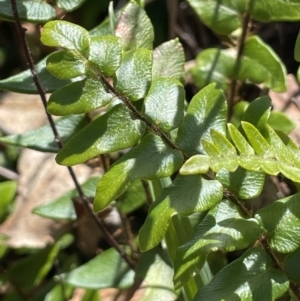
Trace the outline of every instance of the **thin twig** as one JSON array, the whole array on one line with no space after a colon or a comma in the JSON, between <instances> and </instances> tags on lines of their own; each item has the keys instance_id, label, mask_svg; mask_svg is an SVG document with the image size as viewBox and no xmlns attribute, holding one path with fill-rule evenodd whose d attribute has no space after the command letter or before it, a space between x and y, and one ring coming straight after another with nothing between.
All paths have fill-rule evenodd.
<instances>
[{"instance_id":1,"label":"thin twig","mask_svg":"<svg viewBox=\"0 0 300 301\"><path fill-rule=\"evenodd\" d=\"M111 246L115 248L120 255L126 262L130 268L134 269L136 265L136 264L123 250L115 239L108 230L104 223L101 219L94 215L90 207L86 201L83 202L83 203L86 208L88 213L95 222L99 228L100 228L104 235L106 239L110 244ZM86 198L85 195L84 198Z\"/></svg>"},{"instance_id":2,"label":"thin twig","mask_svg":"<svg viewBox=\"0 0 300 301\"><path fill-rule=\"evenodd\" d=\"M283 267L280 261L272 250L269 243L267 236L265 234L261 234L259 238L259 240L263 248L267 253L270 257L272 259L273 265L275 268L280 270L283 272L285 272ZM298 300L300 300L300 290L299 286L294 283L290 281L290 288L293 293L297 296Z\"/></svg>"},{"instance_id":3,"label":"thin twig","mask_svg":"<svg viewBox=\"0 0 300 301\"><path fill-rule=\"evenodd\" d=\"M253 218L253 212L246 207L233 193L226 189L224 189L224 192L223 192L226 197L240 208L241 212L246 216L251 218L252 216Z\"/></svg>"},{"instance_id":4,"label":"thin twig","mask_svg":"<svg viewBox=\"0 0 300 301\"><path fill-rule=\"evenodd\" d=\"M109 161L107 156L103 154L100 154L99 159L100 157L101 164L105 172L107 172L109 168Z\"/></svg>"},{"instance_id":5,"label":"thin twig","mask_svg":"<svg viewBox=\"0 0 300 301\"><path fill-rule=\"evenodd\" d=\"M7 178L5 179L13 180L17 180L19 179L19 175L13 171L10 170L2 166L0 166L0 176Z\"/></svg>"},{"instance_id":6,"label":"thin twig","mask_svg":"<svg viewBox=\"0 0 300 301\"><path fill-rule=\"evenodd\" d=\"M138 252L135 241L134 242L134 237L131 229L130 224L126 215L124 214L117 208L122 224L125 235L127 239L127 241L131 251L133 260L137 260L138 258Z\"/></svg>"},{"instance_id":7,"label":"thin twig","mask_svg":"<svg viewBox=\"0 0 300 301\"><path fill-rule=\"evenodd\" d=\"M243 16L242 21L242 32L239 39L238 46L237 55L234 68L237 72L239 68L240 61L242 57L245 42L249 29L250 14L249 13L248 8L247 8ZM237 81L236 79L232 79L228 94L228 120L231 119L234 102L235 95L236 91Z\"/></svg>"},{"instance_id":8,"label":"thin twig","mask_svg":"<svg viewBox=\"0 0 300 301\"><path fill-rule=\"evenodd\" d=\"M51 128L54 135L55 141L60 149L62 149L63 145L61 138L58 132L53 119L51 115L47 111L47 103L46 94L39 80L34 64L30 49L27 42L24 29L22 26L17 7L16 0L11 0L11 5L13 13L17 31L20 39L23 50L24 50L28 65L32 75L34 83L40 96ZM122 258L123 258L132 269L135 265L134 263L121 248L114 238L109 232L106 227L104 223L94 215L91 208L90 209L88 198L84 194L82 189L73 170L71 166L67 167L79 195L91 217L96 223L106 238L109 244L117 250Z\"/></svg>"},{"instance_id":9,"label":"thin twig","mask_svg":"<svg viewBox=\"0 0 300 301\"><path fill-rule=\"evenodd\" d=\"M283 269L282 265L279 260L271 249L267 236L265 234L261 234L259 238L259 240L263 248L268 254L272 260L273 261L273 265L276 269L283 270Z\"/></svg>"}]
</instances>

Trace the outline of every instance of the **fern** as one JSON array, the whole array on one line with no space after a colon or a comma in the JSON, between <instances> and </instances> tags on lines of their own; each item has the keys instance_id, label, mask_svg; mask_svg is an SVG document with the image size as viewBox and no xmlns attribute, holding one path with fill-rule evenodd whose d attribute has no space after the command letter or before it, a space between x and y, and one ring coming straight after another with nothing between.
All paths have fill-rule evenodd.
<instances>
[{"instance_id":1,"label":"fern","mask_svg":"<svg viewBox=\"0 0 300 301\"><path fill-rule=\"evenodd\" d=\"M280 132L281 138L267 123L262 127L260 132L256 127L249 123L244 121L242 124L242 129L244 136L233 124L228 124L228 134L230 135L231 141L228 140L225 135L213 129L211 131L211 140L202 139L201 142L207 155L197 155L193 156L187 160L180 170L180 173L184 175L193 174L205 174L210 169L217 173L224 168L230 172L234 172L238 166L250 171L257 171L261 170L270 175L277 175L281 173L287 178L295 182L300 182L300 153L298 148L289 137Z\"/></svg>"},{"instance_id":2,"label":"fern","mask_svg":"<svg viewBox=\"0 0 300 301\"><path fill-rule=\"evenodd\" d=\"M87 197L93 198L92 210L88 202L87 211L105 233L112 248L103 252L85 264L60 276L68 285L96 290L110 287L133 288L137 279L147 283L143 300L176 300L180 295L187 301L220 300L274 300L288 292L289 285L299 300L299 275L293 268L300 258L300 242L299 193L286 197L252 213L244 202L261 194L266 176L281 174L296 184L300 182L300 150L287 134L295 125L284 116L272 113L270 96L259 97L250 103L242 104L243 110L228 122L232 114L237 81L259 83L279 92L286 90L286 70L280 59L272 49L256 35L248 36L249 18L265 22L273 20L298 20L300 11L296 1L274 1L271 8L269 0L253 1L188 1L201 20L219 35L230 35L230 41L235 42L233 31L242 26L238 45L229 49L207 49L199 53L192 68L188 71L194 84L200 88L187 105L184 85L186 76L184 50L178 39L168 41L153 49L154 29L143 7L144 1L131 1L114 14L111 3L108 19L90 31L78 25L62 20L53 20L53 7L49 4L35 4L42 16L28 19L37 22L50 21L44 25L40 40L46 45L57 49L36 66L41 85L45 91L52 92L47 105L48 113L63 117L56 121L56 129L61 137L59 145L53 145L50 127L46 126L28 133L0 138L2 142L47 152L56 152L56 163L69 167L77 189L48 204L35 208L34 213L50 218L75 220L76 213L70 198L79 194L81 201L87 201ZM124 214L147 202L149 206L148 215L138 234L139 253L119 244L109 235L96 214L109 206L115 206ZM98 156L126 150L107 168L101 178L92 178L80 187L70 166L83 163ZM0 88L25 93L37 93L27 70L0 82ZM224 253L238 250L246 250L240 257L229 264L222 262L217 269L212 267L213 262L226 259ZM61 0L55 4L64 10L72 10L85 1L79 0L72 3ZM279 131L276 117L288 123L283 132ZM8 20L12 17L7 8L7 1L2 3L3 13ZM22 20L27 20L23 10L20 15ZM12 268L8 274L17 274ZM133 238L128 244L136 244Z\"/></svg>"}]
</instances>

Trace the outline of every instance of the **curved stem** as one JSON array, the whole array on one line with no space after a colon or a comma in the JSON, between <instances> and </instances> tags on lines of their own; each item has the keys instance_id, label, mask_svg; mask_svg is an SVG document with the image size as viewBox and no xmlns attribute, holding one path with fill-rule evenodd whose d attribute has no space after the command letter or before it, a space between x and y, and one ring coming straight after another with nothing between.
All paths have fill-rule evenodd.
<instances>
[{"instance_id":1,"label":"curved stem","mask_svg":"<svg viewBox=\"0 0 300 301\"><path fill-rule=\"evenodd\" d=\"M46 94L39 80L34 64L30 49L27 42L24 29L22 26L17 7L16 0L11 0L11 5L14 17L17 32L21 42L22 47L24 51L29 68L31 72L34 83L40 96L51 128L54 135L55 141L60 149L62 149L63 145L62 141L52 117L47 110L47 103ZM117 242L107 229L103 221L95 216L89 204L88 198L85 196L72 167L68 166L68 170L78 193L91 218L95 221L97 225L104 235L109 244L117 250L122 258L124 259L131 268L135 268L135 264L129 256L125 253Z\"/></svg>"}]
</instances>

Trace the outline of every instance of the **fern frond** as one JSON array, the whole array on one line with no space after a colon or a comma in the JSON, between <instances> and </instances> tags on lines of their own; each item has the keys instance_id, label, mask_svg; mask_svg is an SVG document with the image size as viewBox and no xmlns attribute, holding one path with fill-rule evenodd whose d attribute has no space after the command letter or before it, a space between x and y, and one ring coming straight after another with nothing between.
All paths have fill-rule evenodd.
<instances>
[{"instance_id":1,"label":"fern frond","mask_svg":"<svg viewBox=\"0 0 300 301\"><path fill-rule=\"evenodd\" d=\"M217 173L224 168L233 173L239 166L250 171L256 171L261 170L270 175L276 175L281 173L289 179L296 182L300 182L300 163L299 159L300 151L293 143L288 136L280 133L280 137L267 123L259 130L251 124L244 121L242 127L246 137L232 124L228 124L228 131L231 141L223 134L213 129L210 131L211 140L201 140L201 143L206 153L193 156L182 166L180 173L185 175L192 174L206 173L210 169Z\"/></svg>"}]
</instances>

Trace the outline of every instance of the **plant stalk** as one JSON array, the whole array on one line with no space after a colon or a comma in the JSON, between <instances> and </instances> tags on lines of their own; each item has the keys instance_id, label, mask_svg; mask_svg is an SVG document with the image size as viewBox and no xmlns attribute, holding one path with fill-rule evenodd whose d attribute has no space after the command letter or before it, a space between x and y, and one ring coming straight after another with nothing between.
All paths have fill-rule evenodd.
<instances>
[{"instance_id":1,"label":"plant stalk","mask_svg":"<svg viewBox=\"0 0 300 301\"><path fill-rule=\"evenodd\" d=\"M247 7L242 19L242 32L240 37L238 43L237 55L234 68L236 72L237 70L238 72L240 62L243 54L243 51L247 35L249 31L249 22L250 20L249 7ZM232 79L228 94L228 106L227 119L230 120L233 111L234 101L235 96L236 92L237 81L236 79Z\"/></svg>"}]
</instances>

